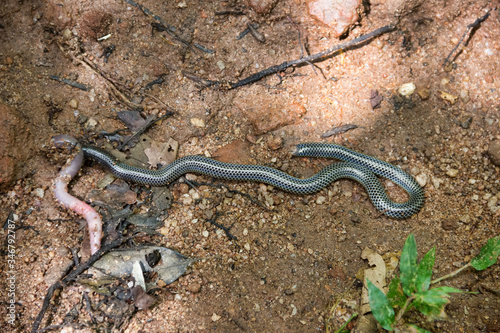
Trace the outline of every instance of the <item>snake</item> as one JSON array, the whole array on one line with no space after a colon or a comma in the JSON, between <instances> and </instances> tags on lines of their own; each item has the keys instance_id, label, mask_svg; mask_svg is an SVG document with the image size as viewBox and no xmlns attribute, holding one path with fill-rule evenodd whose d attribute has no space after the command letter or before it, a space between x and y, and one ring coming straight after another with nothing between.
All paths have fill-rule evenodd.
<instances>
[{"instance_id":1,"label":"snake","mask_svg":"<svg viewBox=\"0 0 500 333\"><path fill-rule=\"evenodd\" d=\"M343 161L328 165L309 178L297 178L277 169L268 166L228 163L197 155L184 156L178 159L160 169L155 170L142 168L129 165L120 161L110 153L98 147L79 143L74 138L64 135L57 139L79 146L85 157L93 160L101 164L111 171L118 178L144 185L163 186L171 183L187 173L201 174L215 178L234 181L248 181L264 183L287 192L302 195L315 193L337 180L345 178L357 181L365 188L371 201L377 210L389 217L399 219L407 218L419 212L425 201L423 189L413 177L399 168L389 163L365 154L359 153L339 145L328 143L302 143L295 146L291 152L293 156L336 159ZM405 202L395 202L390 199L377 176L387 178L402 188L408 193L409 199Z\"/></svg>"}]
</instances>

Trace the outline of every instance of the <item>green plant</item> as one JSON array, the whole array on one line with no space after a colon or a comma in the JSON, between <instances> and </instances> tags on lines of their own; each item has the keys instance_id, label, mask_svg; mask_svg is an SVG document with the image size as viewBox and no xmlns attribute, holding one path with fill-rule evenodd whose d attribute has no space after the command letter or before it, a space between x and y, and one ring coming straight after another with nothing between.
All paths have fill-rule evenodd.
<instances>
[{"instance_id":1,"label":"green plant","mask_svg":"<svg viewBox=\"0 0 500 333\"><path fill-rule=\"evenodd\" d=\"M446 286L429 289L430 285L435 284L443 280L454 276L470 266L477 270L483 270L495 264L500 254L500 236L489 239L486 245L481 248L480 253L467 264L454 272L435 280L431 280L435 257L435 248L432 248L417 264L417 248L414 234L409 234L402 251L399 265L400 275L393 278L389 285L387 296L371 282L367 279L367 287L370 307L375 318L384 329L391 331L398 325L405 312L413 308L432 319L444 316L444 307L449 301L448 297L453 293L461 293L461 290ZM427 332L429 331L408 323L416 332ZM399 309L396 316L395 309Z\"/></svg>"}]
</instances>

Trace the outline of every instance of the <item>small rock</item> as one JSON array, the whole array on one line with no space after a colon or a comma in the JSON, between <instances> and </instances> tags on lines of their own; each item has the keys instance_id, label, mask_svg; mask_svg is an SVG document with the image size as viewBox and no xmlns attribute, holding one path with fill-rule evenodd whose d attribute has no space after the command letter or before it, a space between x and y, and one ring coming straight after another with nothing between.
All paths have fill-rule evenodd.
<instances>
[{"instance_id":1,"label":"small rock","mask_svg":"<svg viewBox=\"0 0 500 333\"><path fill-rule=\"evenodd\" d=\"M192 125L199 128L203 128L205 127L205 123L203 119L195 118L191 118L190 121Z\"/></svg>"},{"instance_id":2,"label":"small rock","mask_svg":"<svg viewBox=\"0 0 500 333\"><path fill-rule=\"evenodd\" d=\"M398 90L398 93L403 96L409 96L414 93L414 92L416 88L415 84L411 82L412 83L407 83L400 86Z\"/></svg>"},{"instance_id":3,"label":"small rock","mask_svg":"<svg viewBox=\"0 0 500 333\"><path fill-rule=\"evenodd\" d=\"M189 186L187 184L183 183L179 185L179 190L181 194L187 194L189 191Z\"/></svg>"},{"instance_id":4,"label":"small rock","mask_svg":"<svg viewBox=\"0 0 500 333\"><path fill-rule=\"evenodd\" d=\"M463 129L468 129L470 126L472 121L472 117L468 117L468 118L461 122L460 123L460 127L465 128Z\"/></svg>"},{"instance_id":5,"label":"small rock","mask_svg":"<svg viewBox=\"0 0 500 333\"><path fill-rule=\"evenodd\" d=\"M194 294L199 293L201 290L201 283L195 282L191 282L193 283L189 283L186 288L188 291Z\"/></svg>"},{"instance_id":6,"label":"small rock","mask_svg":"<svg viewBox=\"0 0 500 333\"><path fill-rule=\"evenodd\" d=\"M417 90L417 94L419 95L422 100L427 100L430 96L430 90L428 88L422 87L424 88L420 88Z\"/></svg>"},{"instance_id":7,"label":"small rock","mask_svg":"<svg viewBox=\"0 0 500 333\"><path fill-rule=\"evenodd\" d=\"M272 137L268 140L267 144L270 150L277 150L283 147L283 139L280 137L274 136L270 136Z\"/></svg>"},{"instance_id":8,"label":"small rock","mask_svg":"<svg viewBox=\"0 0 500 333\"><path fill-rule=\"evenodd\" d=\"M471 221L470 215L466 214L467 215L463 215L459 217L459 219L462 223L467 224Z\"/></svg>"},{"instance_id":9,"label":"small rock","mask_svg":"<svg viewBox=\"0 0 500 333\"><path fill-rule=\"evenodd\" d=\"M33 194L39 197L39 198L43 198L44 196L44 190L41 188L37 188L33 190Z\"/></svg>"},{"instance_id":10,"label":"small rock","mask_svg":"<svg viewBox=\"0 0 500 333\"><path fill-rule=\"evenodd\" d=\"M85 124L86 125L84 125L86 129L90 130L94 130L97 124L97 121L93 118L89 118Z\"/></svg>"},{"instance_id":11,"label":"small rock","mask_svg":"<svg viewBox=\"0 0 500 333\"><path fill-rule=\"evenodd\" d=\"M248 4L256 13L261 14L268 14L275 6L278 1L279 0L247 0Z\"/></svg>"},{"instance_id":12,"label":"small rock","mask_svg":"<svg viewBox=\"0 0 500 333\"><path fill-rule=\"evenodd\" d=\"M460 97L464 103L466 103L470 100L469 91L464 89L460 91Z\"/></svg>"},{"instance_id":13,"label":"small rock","mask_svg":"<svg viewBox=\"0 0 500 333\"><path fill-rule=\"evenodd\" d=\"M422 172L416 176L416 180L419 184L421 187L425 187L427 183L428 179L428 175Z\"/></svg>"},{"instance_id":14,"label":"small rock","mask_svg":"<svg viewBox=\"0 0 500 333\"><path fill-rule=\"evenodd\" d=\"M220 148L214 153L214 157L219 161L229 163L246 164L250 164L250 146L248 142L243 141L239 140L236 140L225 146Z\"/></svg>"},{"instance_id":15,"label":"small rock","mask_svg":"<svg viewBox=\"0 0 500 333\"><path fill-rule=\"evenodd\" d=\"M209 232L206 230L202 232L203 237L207 238L209 236Z\"/></svg>"},{"instance_id":16,"label":"small rock","mask_svg":"<svg viewBox=\"0 0 500 333\"><path fill-rule=\"evenodd\" d=\"M444 100L448 101L449 102L453 105L456 101L458 97L443 91L440 91L440 97Z\"/></svg>"},{"instance_id":17,"label":"small rock","mask_svg":"<svg viewBox=\"0 0 500 333\"><path fill-rule=\"evenodd\" d=\"M72 99L72 101L71 99L69 103L70 107L71 107L75 109L79 108L78 107L78 101L74 99Z\"/></svg>"},{"instance_id":18,"label":"small rock","mask_svg":"<svg viewBox=\"0 0 500 333\"><path fill-rule=\"evenodd\" d=\"M457 176L459 171L456 169L449 169L446 173L448 176L453 178Z\"/></svg>"},{"instance_id":19,"label":"small rock","mask_svg":"<svg viewBox=\"0 0 500 333\"><path fill-rule=\"evenodd\" d=\"M500 166L500 140L493 140L489 145L487 153L491 160L494 165Z\"/></svg>"},{"instance_id":20,"label":"small rock","mask_svg":"<svg viewBox=\"0 0 500 333\"><path fill-rule=\"evenodd\" d=\"M313 0L308 2L309 14L333 29L333 36L337 38L344 34L354 23L358 21L359 17L358 13L361 9L362 0Z\"/></svg>"},{"instance_id":21,"label":"small rock","mask_svg":"<svg viewBox=\"0 0 500 333\"><path fill-rule=\"evenodd\" d=\"M218 62L216 63L219 68L221 71L225 69L225 64L222 60L218 60L220 61L216 61Z\"/></svg>"},{"instance_id":22,"label":"small rock","mask_svg":"<svg viewBox=\"0 0 500 333\"><path fill-rule=\"evenodd\" d=\"M211 318L213 322L215 322L219 320L220 318L221 320L221 316L220 316L215 313L214 312Z\"/></svg>"},{"instance_id":23,"label":"small rock","mask_svg":"<svg viewBox=\"0 0 500 333\"><path fill-rule=\"evenodd\" d=\"M323 204L326 200L326 197L322 196L318 196L317 200L316 201L317 204L319 205Z\"/></svg>"},{"instance_id":24,"label":"small rock","mask_svg":"<svg viewBox=\"0 0 500 333\"><path fill-rule=\"evenodd\" d=\"M454 230L458 228L458 226L457 222L453 219L448 219L443 221L441 226L443 230L449 231Z\"/></svg>"}]
</instances>

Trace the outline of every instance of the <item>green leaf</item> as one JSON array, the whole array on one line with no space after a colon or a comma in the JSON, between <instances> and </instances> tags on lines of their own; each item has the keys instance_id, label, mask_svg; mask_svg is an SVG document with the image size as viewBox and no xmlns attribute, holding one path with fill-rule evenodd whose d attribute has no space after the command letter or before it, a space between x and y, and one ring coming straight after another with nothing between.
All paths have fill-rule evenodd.
<instances>
[{"instance_id":1,"label":"green leaf","mask_svg":"<svg viewBox=\"0 0 500 333\"><path fill-rule=\"evenodd\" d=\"M486 245L482 247L480 253L475 257L471 261L471 265L477 270L483 270L487 268L496 263L500 254L500 236L495 236L497 237L492 238L487 241Z\"/></svg>"},{"instance_id":2,"label":"green leaf","mask_svg":"<svg viewBox=\"0 0 500 333\"><path fill-rule=\"evenodd\" d=\"M395 320L395 316L394 309L390 306L389 301L385 294L379 289L369 280L367 278L367 285L369 301L370 306L373 314L375 318L384 329L391 331L393 330L392 326Z\"/></svg>"},{"instance_id":3,"label":"green leaf","mask_svg":"<svg viewBox=\"0 0 500 333\"><path fill-rule=\"evenodd\" d=\"M392 308L397 307L401 308L403 307L405 303L407 298L404 293L401 287L399 277L394 277L391 281L389 285L389 290L387 294L387 297Z\"/></svg>"},{"instance_id":4,"label":"green leaf","mask_svg":"<svg viewBox=\"0 0 500 333\"><path fill-rule=\"evenodd\" d=\"M450 293L462 293L462 291L458 289L445 286L432 289L418 293L414 294L415 300L413 304L416 309L425 315L431 318L440 317L445 317L444 309L445 305L449 302L448 298Z\"/></svg>"},{"instance_id":5,"label":"green leaf","mask_svg":"<svg viewBox=\"0 0 500 333\"><path fill-rule=\"evenodd\" d=\"M417 292L421 292L429 289L431 280L433 267L435 260L435 247L433 247L424 257L420 262L417 269L416 288Z\"/></svg>"},{"instance_id":6,"label":"green leaf","mask_svg":"<svg viewBox=\"0 0 500 333\"><path fill-rule=\"evenodd\" d=\"M429 331L424 329L417 326L413 324L412 324L405 325L409 327L410 327L409 332L414 333L412 332L423 333L432 333Z\"/></svg>"},{"instance_id":7,"label":"green leaf","mask_svg":"<svg viewBox=\"0 0 500 333\"><path fill-rule=\"evenodd\" d=\"M415 291L416 276L417 270L417 248L415 239L413 234L410 234L407 239L402 250L400 262L400 276L403 290L408 297L411 297L413 292Z\"/></svg>"}]
</instances>

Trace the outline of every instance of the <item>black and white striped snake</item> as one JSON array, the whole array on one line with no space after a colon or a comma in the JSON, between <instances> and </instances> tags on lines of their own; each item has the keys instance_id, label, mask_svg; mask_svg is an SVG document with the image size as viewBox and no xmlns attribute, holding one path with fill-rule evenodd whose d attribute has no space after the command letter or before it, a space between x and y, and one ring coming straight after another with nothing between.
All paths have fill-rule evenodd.
<instances>
[{"instance_id":1,"label":"black and white striped snake","mask_svg":"<svg viewBox=\"0 0 500 333\"><path fill-rule=\"evenodd\" d=\"M186 173L201 174L225 180L252 181L269 184L285 191L298 194L308 194L316 192L338 179L345 178L356 180L365 187L372 202L377 209L389 217L398 218L407 218L419 212L424 203L424 191L414 178L397 167L388 163L364 154L359 153L338 145L322 143L305 143L297 145L292 152L293 156L333 158L345 161L328 165L312 177L304 179L293 177L279 170L266 166L225 163L201 156L188 156L180 158L159 170L151 170L131 166L119 161L111 154L97 147L88 145L81 145L81 149L86 157L90 158L102 164L119 178L146 185L161 186L171 183ZM393 202L388 196L376 175L387 178L403 188L409 195L408 201L401 203ZM58 136L58 140L62 140L73 145L79 145L76 139L66 136Z\"/></svg>"}]
</instances>

